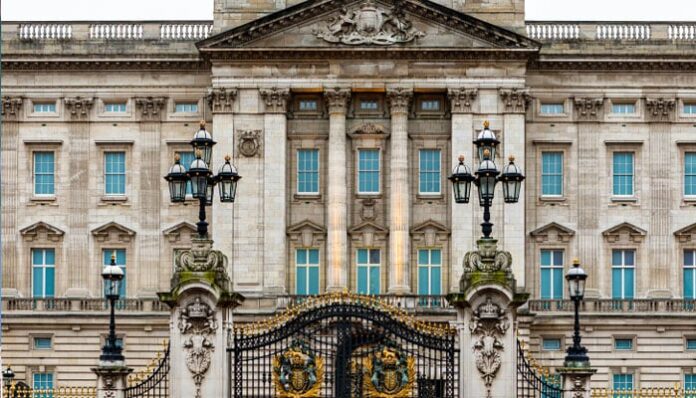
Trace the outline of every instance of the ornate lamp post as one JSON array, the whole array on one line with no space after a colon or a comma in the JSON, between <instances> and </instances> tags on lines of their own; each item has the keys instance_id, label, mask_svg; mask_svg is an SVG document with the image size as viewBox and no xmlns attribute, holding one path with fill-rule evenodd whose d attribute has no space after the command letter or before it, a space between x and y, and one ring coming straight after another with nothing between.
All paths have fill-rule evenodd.
<instances>
[{"instance_id":1,"label":"ornate lamp post","mask_svg":"<svg viewBox=\"0 0 696 398\"><path fill-rule=\"evenodd\" d=\"M567 354L564 362L564 366L569 367L589 367L589 358L587 354L587 349L581 345L579 314L579 305L583 298L585 289L585 282L588 276L580 266L579 260L575 259L573 263L573 267L568 271L565 277L568 283L569 295L574 303L575 310L574 325L573 345L567 349Z\"/></svg>"},{"instance_id":2,"label":"ornate lamp post","mask_svg":"<svg viewBox=\"0 0 696 398\"><path fill-rule=\"evenodd\" d=\"M478 189L479 203L484 209L482 228L483 237L489 240L493 225L490 221L490 208L493 202L496 184L500 181L503 185L504 203L516 203L519 199L522 182L525 178L521 170L514 162L514 157L509 157L509 164L505 166L501 175L494 162L496 150L500 142L496 139L495 135L489 128L489 124L487 120L484 124L484 129L473 143L477 146L480 163L477 171L473 175L468 166L464 164L464 156L459 156L459 164L454 167L453 172L449 179L453 184L454 199L456 203L468 203L471 191L471 182L475 184Z\"/></svg>"},{"instance_id":3,"label":"ornate lamp post","mask_svg":"<svg viewBox=\"0 0 696 398\"><path fill-rule=\"evenodd\" d=\"M11 385L15 377L15 373L14 372L11 368L9 364L8 365L6 369L2 371L2 375L3 383L6 387Z\"/></svg>"},{"instance_id":4,"label":"ornate lamp post","mask_svg":"<svg viewBox=\"0 0 696 398\"><path fill-rule=\"evenodd\" d=\"M215 185L219 185L220 202L233 203L235 199L237 182L241 177L234 166L230 162L230 156L225 156L225 162L215 176L208 166L212 157L212 148L216 143L205 129L205 122L201 121L199 130L194 136L190 143L194 150L196 158L190 165L188 170L181 164L178 155L175 159L175 163L164 178L168 181L171 203L184 202L186 198L187 183L191 183L191 194L193 198L199 200L199 220L197 224L197 232L200 237L207 237L208 229L205 207L212 205Z\"/></svg>"},{"instance_id":5,"label":"ornate lamp post","mask_svg":"<svg viewBox=\"0 0 696 398\"><path fill-rule=\"evenodd\" d=\"M109 265L105 266L102 272L102 277L105 284L105 294L110 303L110 319L109 334L100 356L100 361L107 362L121 362L125 360L122 354L122 348L116 344L115 323L115 302L119 297L119 293L120 283L124 276L123 270L116 264L116 259L115 254L113 254Z\"/></svg>"}]
</instances>

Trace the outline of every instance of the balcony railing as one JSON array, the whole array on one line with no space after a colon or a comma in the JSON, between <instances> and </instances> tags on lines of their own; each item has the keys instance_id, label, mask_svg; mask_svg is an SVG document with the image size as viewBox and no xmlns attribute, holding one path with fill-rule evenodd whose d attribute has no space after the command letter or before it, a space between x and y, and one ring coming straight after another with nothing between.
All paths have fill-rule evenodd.
<instances>
[{"instance_id":1,"label":"balcony railing","mask_svg":"<svg viewBox=\"0 0 696 398\"><path fill-rule=\"evenodd\" d=\"M580 311L587 313L678 313L696 313L696 300L672 299L640 299L626 300L604 299L584 299L580 305ZM529 300L529 310L536 313L547 312L574 312L574 303L570 300Z\"/></svg>"},{"instance_id":2,"label":"balcony railing","mask_svg":"<svg viewBox=\"0 0 696 398\"><path fill-rule=\"evenodd\" d=\"M540 41L558 41L589 40L600 41L625 40L639 42L670 40L676 42L696 42L696 22L578 22L556 21L527 21L526 26L527 35L531 38Z\"/></svg>"},{"instance_id":3,"label":"balcony railing","mask_svg":"<svg viewBox=\"0 0 696 398\"><path fill-rule=\"evenodd\" d=\"M69 312L89 311L87 312L105 312L109 310L109 303L107 300L98 298L2 298L2 312L23 311ZM169 311L169 307L157 299L129 298L116 301L115 306L117 311L132 312L160 312Z\"/></svg>"},{"instance_id":4,"label":"balcony railing","mask_svg":"<svg viewBox=\"0 0 696 398\"><path fill-rule=\"evenodd\" d=\"M387 305L403 309L410 312L442 312L455 311L450 305L445 296L441 295L377 295L376 298L381 302ZM310 296L290 295L277 297L277 308L282 309L296 305L307 299Z\"/></svg>"},{"instance_id":5,"label":"balcony railing","mask_svg":"<svg viewBox=\"0 0 696 398\"><path fill-rule=\"evenodd\" d=\"M213 26L212 21L120 21L98 22L93 21L77 22L59 22L6 22L2 23L3 40L17 39L24 41L131 41L151 40L172 41L196 41L204 39L210 36Z\"/></svg>"}]
</instances>

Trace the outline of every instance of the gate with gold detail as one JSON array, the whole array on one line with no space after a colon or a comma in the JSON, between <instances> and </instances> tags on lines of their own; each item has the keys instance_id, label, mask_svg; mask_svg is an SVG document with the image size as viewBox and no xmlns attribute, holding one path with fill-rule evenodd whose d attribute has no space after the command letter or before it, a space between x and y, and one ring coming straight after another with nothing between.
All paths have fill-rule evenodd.
<instances>
[{"instance_id":1,"label":"gate with gold detail","mask_svg":"<svg viewBox=\"0 0 696 398\"><path fill-rule=\"evenodd\" d=\"M232 347L229 348L232 392L233 397L324 398L454 398L458 390L458 355L455 330L448 325L426 323L415 319L399 309L382 303L376 298L346 294L334 294L308 298L299 305L267 321L235 328Z\"/></svg>"}]
</instances>

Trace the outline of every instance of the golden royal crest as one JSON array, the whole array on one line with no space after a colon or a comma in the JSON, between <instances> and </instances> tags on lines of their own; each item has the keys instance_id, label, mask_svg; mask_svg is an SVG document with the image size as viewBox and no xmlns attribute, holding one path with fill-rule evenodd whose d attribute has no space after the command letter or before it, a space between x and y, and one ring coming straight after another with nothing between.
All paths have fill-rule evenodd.
<instances>
[{"instance_id":1,"label":"golden royal crest","mask_svg":"<svg viewBox=\"0 0 696 398\"><path fill-rule=\"evenodd\" d=\"M316 398L320 397L320 390L324 372L323 364L323 360L312 353L309 348L307 342L300 340L295 340L287 350L273 359L273 382L275 386L276 396L280 398Z\"/></svg>"},{"instance_id":2,"label":"golden royal crest","mask_svg":"<svg viewBox=\"0 0 696 398\"><path fill-rule=\"evenodd\" d=\"M371 359L367 361L363 378L363 387L367 398L405 398L410 397L415 379L415 362L413 357L409 357L404 354L395 347L382 346L372 355Z\"/></svg>"}]
</instances>

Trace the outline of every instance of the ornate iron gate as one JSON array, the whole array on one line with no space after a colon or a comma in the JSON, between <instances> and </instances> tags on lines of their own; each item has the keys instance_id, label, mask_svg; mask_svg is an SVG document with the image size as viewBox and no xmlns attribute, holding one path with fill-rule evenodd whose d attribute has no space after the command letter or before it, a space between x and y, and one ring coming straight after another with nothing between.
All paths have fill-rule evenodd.
<instances>
[{"instance_id":1,"label":"ornate iron gate","mask_svg":"<svg viewBox=\"0 0 696 398\"><path fill-rule=\"evenodd\" d=\"M520 341L518 339L517 344L517 398L563 398L563 391L560 376L541 373L531 365L527 357Z\"/></svg>"},{"instance_id":2,"label":"ornate iron gate","mask_svg":"<svg viewBox=\"0 0 696 398\"><path fill-rule=\"evenodd\" d=\"M167 343L166 350L162 358L158 352L157 366L152 372L142 379L125 389L125 394L126 398L165 398L169 397L169 380L170 358L170 345Z\"/></svg>"},{"instance_id":3,"label":"ornate iron gate","mask_svg":"<svg viewBox=\"0 0 696 398\"><path fill-rule=\"evenodd\" d=\"M403 398L454 398L458 390L458 356L455 330L447 325L438 325L418 321L399 309L385 305L374 298L343 293L309 298L300 305L268 321L235 328L232 347L228 349L232 371L232 396L236 398L258 398L265 397L292 398L315 397L351 398L367 397L378 398L396 397Z\"/></svg>"}]
</instances>

